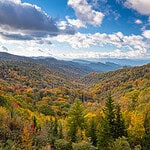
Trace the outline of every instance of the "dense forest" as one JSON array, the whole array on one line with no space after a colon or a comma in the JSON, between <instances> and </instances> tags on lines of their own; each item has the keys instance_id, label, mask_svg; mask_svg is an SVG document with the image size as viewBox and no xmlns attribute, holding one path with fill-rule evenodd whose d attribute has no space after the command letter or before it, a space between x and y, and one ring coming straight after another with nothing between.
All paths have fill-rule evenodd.
<instances>
[{"instance_id":1,"label":"dense forest","mask_svg":"<svg viewBox=\"0 0 150 150\"><path fill-rule=\"evenodd\" d=\"M65 67L60 66L61 70L53 65L53 68L47 64L39 62L38 63L29 59L19 59L13 58L9 59L3 58L5 59L0 58L0 149L5 150L89 150L150 150L150 64L142 66L121 69L104 73L99 73L95 72L91 73L83 67L74 69L70 66L65 71ZM71 77L69 78L69 72Z\"/></svg>"}]
</instances>

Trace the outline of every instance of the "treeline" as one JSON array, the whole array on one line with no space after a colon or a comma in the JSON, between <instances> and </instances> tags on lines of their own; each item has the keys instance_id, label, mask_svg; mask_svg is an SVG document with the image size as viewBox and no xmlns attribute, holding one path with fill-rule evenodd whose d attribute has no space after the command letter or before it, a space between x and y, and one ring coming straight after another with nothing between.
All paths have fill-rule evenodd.
<instances>
[{"instance_id":1,"label":"treeline","mask_svg":"<svg viewBox=\"0 0 150 150\"><path fill-rule=\"evenodd\" d=\"M90 110L93 103L82 103L78 100L75 100L74 104L70 107L67 115L63 117L54 114L52 110L50 105L40 110L41 113L37 111L33 112L27 109L23 109L19 107L17 103L11 103L11 108L8 103L9 100L0 95L0 145L1 149L20 149L33 150L39 149L70 150L121 150L119 149L128 150L132 149L137 150L149 150L150 146L150 113L149 108L145 113L144 118L137 117L139 118L134 118L135 122L130 122L131 116L125 115L121 110L120 105L115 103L111 96L107 98L104 106L96 110ZM132 126L136 128L131 130ZM137 119L142 119L140 120L136 120ZM134 125L133 123L138 124ZM44 113L45 115L41 114Z\"/></svg>"}]
</instances>

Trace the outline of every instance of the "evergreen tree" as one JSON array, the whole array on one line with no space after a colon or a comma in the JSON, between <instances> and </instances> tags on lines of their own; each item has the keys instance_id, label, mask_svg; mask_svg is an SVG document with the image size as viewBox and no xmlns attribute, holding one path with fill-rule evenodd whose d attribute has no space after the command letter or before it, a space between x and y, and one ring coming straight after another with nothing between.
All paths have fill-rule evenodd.
<instances>
[{"instance_id":1,"label":"evergreen tree","mask_svg":"<svg viewBox=\"0 0 150 150\"><path fill-rule=\"evenodd\" d=\"M145 133L143 137L142 138L142 149L145 150L149 150L150 148L150 112L148 109L145 115L144 123Z\"/></svg>"},{"instance_id":2,"label":"evergreen tree","mask_svg":"<svg viewBox=\"0 0 150 150\"><path fill-rule=\"evenodd\" d=\"M106 101L104 110L103 111L105 116L103 118L102 116L100 131L98 131L97 136L98 136L98 140L97 145L99 149L103 150L107 150L108 148L108 144L112 142L114 137L115 125L115 107L113 99L112 100L111 96L109 96Z\"/></svg>"},{"instance_id":3,"label":"evergreen tree","mask_svg":"<svg viewBox=\"0 0 150 150\"><path fill-rule=\"evenodd\" d=\"M127 132L125 126L124 120L121 113L120 107L118 104L116 107L116 112L115 127L115 136L114 134L115 139L116 139L123 136L127 136Z\"/></svg>"},{"instance_id":4,"label":"evergreen tree","mask_svg":"<svg viewBox=\"0 0 150 150\"><path fill-rule=\"evenodd\" d=\"M69 114L68 121L69 133L68 133L72 142L76 142L77 140L77 135L78 131L81 131L81 133L84 128L84 115L83 110L84 112L82 105L80 101L76 100L75 102L70 109ZM82 137L82 134L81 135Z\"/></svg>"},{"instance_id":5,"label":"evergreen tree","mask_svg":"<svg viewBox=\"0 0 150 150\"><path fill-rule=\"evenodd\" d=\"M115 138L115 105L113 99L112 100L111 96L109 96L106 101L104 112L105 116L106 123L108 123L108 129L106 130L109 130L110 136L114 138Z\"/></svg>"},{"instance_id":6,"label":"evergreen tree","mask_svg":"<svg viewBox=\"0 0 150 150\"><path fill-rule=\"evenodd\" d=\"M87 130L88 134L88 136L89 136L91 141L94 146L96 146L97 142L97 138L96 131L97 133L96 125L95 118L93 117L90 123L90 125Z\"/></svg>"},{"instance_id":7,"label":"evergreen tree","mask_svg":"<svg viewBox=\"0 0 150 150\"><path fill-rule=\"evenodd\" d=\"M108 147L109 143L113 142L113 140L112 136L109 135L111 135L110 128L108 122L105 118L102 118L101 122L101 126L99 130L98 128L97 135L97 146L99 150L108 150Z\"/></svg>"},{"instance_id":8,"label":"evergreen tree","mask_svg":"<svg viewBox=\"0 0 150 150\"><path fill-rule=\"evenodd\" d=\"M142 150L150 150L150 132L146 133L145 133L142 139L142 145L141 143L142 147Z\"/></svg>"},{"instance_id":9,"label":"evergreen tree","mask_svg":"<svg viewBox=\"0 0 150 150\"><path fill-rule=\"evenodd\" d=\"M108 144L119 137L126 136L127 134L125 127L124 121L121 114L120 107L120 106L114 104L114 102L110 95L106 101L105 107L104 110L104 115L105 115L102 119L101 125L101 129L99 133L98 134L98 145L99 149L107 149Z\"/></svg>"}]
</instances>

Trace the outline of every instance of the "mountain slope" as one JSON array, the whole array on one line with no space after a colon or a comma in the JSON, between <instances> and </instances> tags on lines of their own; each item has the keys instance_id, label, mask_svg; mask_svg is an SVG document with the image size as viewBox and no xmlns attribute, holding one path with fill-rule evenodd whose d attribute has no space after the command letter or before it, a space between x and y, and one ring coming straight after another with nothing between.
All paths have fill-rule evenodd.
<instances>
[{"instance_id":1,"label":"mountain slope","mask_svg":"<svg viewBox=\"0 0 150 150\"><path fill-rule=\"evenodd\" d=\"M24 86L43 88L51 88L55 86L59 86L61 85L68 84L72 85L71 82L67 81L61 77L60 76L56 76L51 70L47 68L42 65L33 63L32 61L16 60L0 60L0 78L10 84L17 86L19 85Z\"/></svg>"},{"instance_id":2,"label":"mountain slope","mask_svg":"<svg viewBox=\"0 0 150 150\"><path fill-rule=\"evenodd\" d=\"M81 79L81 82L89 86L86 87L89 87L89 91L97 95L99 95L100 99L104 99L109 92L110 92L118 97L131 90L136 89L138 84L142 84L140 85L141 87L143 83L146 85L150 86L150 64L148 64L143 66L137 67L120 69L116 71L112 71L107 73L92 73L85 76Z\"/></svg>"},{"instance_id":3,"label":"mountain slope","mask_svg":"<svg viewBox=\"0 0 150 150\"><path fill-rule=\"evenodd\" d=\"M0 60L8 60L21 61L21 60L25 61L29 61L33 63L40 64L44 65L44 66L49 68L52 72L58 76L62 77L66 79L70 79L75 80L73 79L78 79L83 75L84 75L93 71L92 69L88 67L81 64L69 61L65 61L59 60L56 59L51 57L49 58L43 57L45 58L37 57L34 58L30 57L26 57L13 55L8 53L0 52Z\"/></svg>"},{"instance_id":4,"label":"mountain slope","mask_svg":"<svg viewBox=\"0 0 150 150\"><path fill-rule=\"evenodd\" d=\"M72 61L75 62L85 65L83 66L86 66L92 69L94 73L95 72L106 72L119 69L125 67L116 63L110 62L101 63L103 62L94 62L85 60L75 59Z\"/></svg>"}]
</instances>

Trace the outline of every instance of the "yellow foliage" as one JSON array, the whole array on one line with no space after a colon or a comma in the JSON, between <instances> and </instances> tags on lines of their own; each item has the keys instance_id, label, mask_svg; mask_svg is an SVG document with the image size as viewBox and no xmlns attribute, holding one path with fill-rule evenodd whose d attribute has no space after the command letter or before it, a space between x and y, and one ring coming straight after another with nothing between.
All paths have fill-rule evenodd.
<instances>
[{"instance_id":1,"label":"yellow foliage","mask_svg":"<svg viewBox=\"0 0 150 150\"><path fill-rule=\"evenodd\" d=\"M88 118L92 118L96 116L97 115L91 112L90 112L88 113L83 117Z\"/></svg>"},{"instance_id":2,"label":"yellow foliage","mask_svg":"<svg viewBox=\"0 0 150 150\"><path fill-rule=\"evenodd\" d=\"M129 126L128 129L127 128L130 137L134 139L132 140L135 141L140 140L143 135L145 130L144 129L144 125L143 127L144 121L144 117L142 113L137 112L134 112L130 113L130 115L131 121Z\"/></svg>"}]
</instances>

